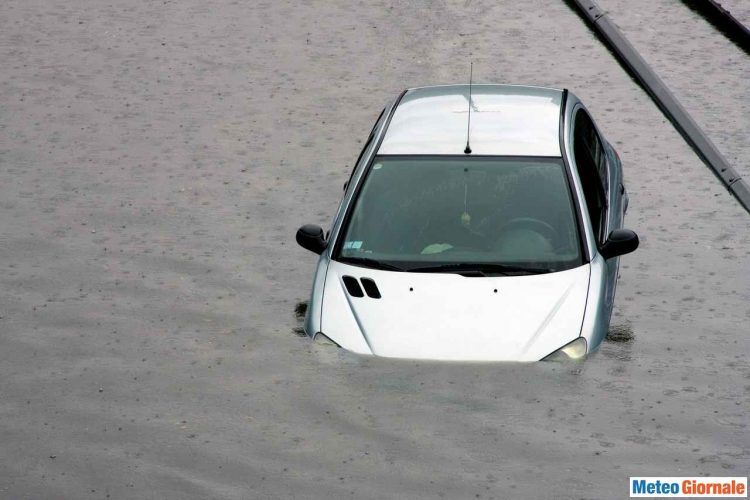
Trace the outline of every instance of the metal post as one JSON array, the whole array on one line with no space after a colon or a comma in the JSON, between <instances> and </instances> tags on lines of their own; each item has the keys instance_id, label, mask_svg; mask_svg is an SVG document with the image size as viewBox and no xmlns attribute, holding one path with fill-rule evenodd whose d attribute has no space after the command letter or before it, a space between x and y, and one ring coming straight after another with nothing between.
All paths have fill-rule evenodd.
<instances>
[{"instance_id":1,"label":"metal post","mask_svg":"<svg viewBox=\"0 0 750 500\"><path fill-rule=\"evenodd\" d=\"M747 184L728 162L709 138L688 113L665 84L621 32L593 0L573 0L579 9L622 61L633 73L653 100L704 162L726 186L744 208L750 213L750 188Z\"/></svg>"}]
</instances>

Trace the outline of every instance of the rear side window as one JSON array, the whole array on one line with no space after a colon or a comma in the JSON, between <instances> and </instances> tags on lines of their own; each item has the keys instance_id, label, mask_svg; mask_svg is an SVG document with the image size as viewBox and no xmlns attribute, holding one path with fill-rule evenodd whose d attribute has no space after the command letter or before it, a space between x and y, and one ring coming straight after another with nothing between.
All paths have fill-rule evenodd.
<instances>
[{"instance_id":1,"label":"rear side window","mask_svg":"<svg viewBox=\"0 0 750 500\"><path fill-rule=\"evenodd\" d=\"M606 238L606 221L607 199L606 195L608 187L606 157L603 144L594 127L592 120L584 110L578 110L574 121L573 144L573 151L578 172L581 181L588 212L598 241L603 242Z\"/></svg>"}]
</instances>

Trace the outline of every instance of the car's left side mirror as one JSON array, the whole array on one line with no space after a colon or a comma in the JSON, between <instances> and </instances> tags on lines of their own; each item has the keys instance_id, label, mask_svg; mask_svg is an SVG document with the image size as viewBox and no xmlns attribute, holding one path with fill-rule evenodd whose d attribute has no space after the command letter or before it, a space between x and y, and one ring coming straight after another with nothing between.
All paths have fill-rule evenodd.
<instances>
[{"instance_id":1,"label":"car's left side mirror","mask_svg":"<svg viewBox=\"0 0 750 500\"><path fill-rule=\"evenodd\" d=\"M327 245L322 228L316 225L307 224L299 228L296 234L296 241L300 246L317 254L321 254L325 249Z\"/></svg>"},{"instance_id":2,"label":"car's left side mirror","mask_svg":"<svg viewBox=\"0 0 750 500\"><path fill-rule=\"evenodd\" d=\"M639 239L636 233L627 229L616 229L611 232L608 238L600 248L599 252L605 260L606 259L616 257L630 253L637 249L639 245Z\"/></svg>"}]
</instances>

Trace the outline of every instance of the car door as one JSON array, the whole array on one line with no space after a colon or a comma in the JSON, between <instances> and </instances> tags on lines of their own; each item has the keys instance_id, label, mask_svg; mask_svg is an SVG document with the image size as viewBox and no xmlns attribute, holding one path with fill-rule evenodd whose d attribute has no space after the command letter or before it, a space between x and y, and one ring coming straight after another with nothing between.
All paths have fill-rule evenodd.
<instances>
[{"instance_id":1,"label":"car door","mask_svg":"<svg viewBox=\"0 0 750 500\"><path fill-rule=\"evenodd\" d=\"M581 106L575 112L573 123L573 153L583 192L586 206L598 248L605 242L611 230L621 226L622 220L619 202L614 204L613 190L619 189L621 183L617 177L613 177L609 157L608 144L603 141L587 111ZM605 318L609 318L613 307L615 284L618 266L618 258L613 258L604 262L606 269L603 276Z\"/></svg>"}]
</instances>

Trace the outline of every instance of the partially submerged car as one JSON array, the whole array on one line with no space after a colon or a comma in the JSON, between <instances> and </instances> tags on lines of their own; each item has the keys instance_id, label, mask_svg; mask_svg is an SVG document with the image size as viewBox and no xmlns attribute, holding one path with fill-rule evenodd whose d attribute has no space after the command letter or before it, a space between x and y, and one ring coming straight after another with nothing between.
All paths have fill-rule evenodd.
<instances>
[{"instance_id":1,"label":"partially submerged car","mask_svg":"<svg viewBox=\"0 0 750 500\"><path fill-rule=\"evenodd\" d=\"M526 361L579 358L596 349L606 335L612 310L618 271L618 257L638 248L638 235L621 227L628 202L620 160L577 97L566 90L506 85L452 85L407 89L382 111L354 168L328 236L319 226L305 225L296 234L298 244L320 255L305 321L307 335L361 354L405 358L474 361Z\"/></svg>"}]
</instances>

